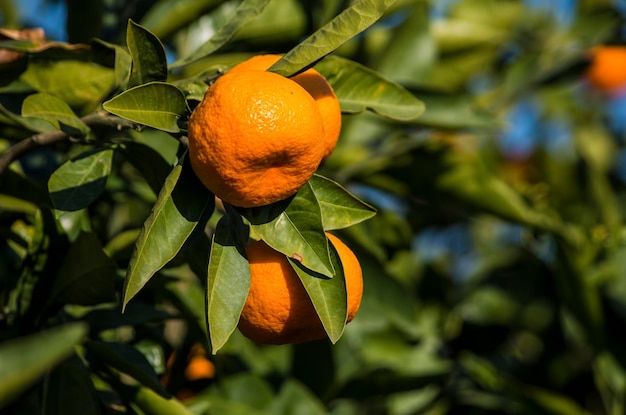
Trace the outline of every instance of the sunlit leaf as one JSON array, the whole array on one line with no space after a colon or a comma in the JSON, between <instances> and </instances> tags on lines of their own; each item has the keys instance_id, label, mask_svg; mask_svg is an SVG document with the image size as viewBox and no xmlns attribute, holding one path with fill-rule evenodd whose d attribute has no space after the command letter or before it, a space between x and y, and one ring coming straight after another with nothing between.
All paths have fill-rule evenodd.
<instances>
[{"instance_id":1,"label":"sunlit leaf","mask_svg":"<svg viewBox=\"0 0 626 415\"><path fill-rule=\"evenodd\" d=\"M389 6L393 5L396 0L359 0L329 22L295 47L268 69L284 76L290 76L308 66L312 65L367 28L378 20Z\"/></svg>"},{"instance_id":2,"label":"sunlit leaf","mask_svg":"<svg viewBox=\"0 0 626 415\"><path fill-rule=\"evenodd\" d=\"M243 0L234 13L216 32L214 35L191 54L173 63L169 68L176 68L203 58L217 50L229 41L238 31L261 13L270 0Z\"/></svg>"},{"instance_id":3,"label":"sunlit leaf","mask_svg":"<svg viewBox=\"0 0 626 415\"><path fill-rule=\"evenodd\" d=\"M178 253L189 236L198 224L206 209L213 210L214 206L214 197L199 181L191 169L189 162L175 167L167 178L149 217L145 222L139 236L128 268L125 282L123 303L124 307L153 276L158 271Z\"/></svg>"},{"instance_id":4,"label":"sunlit leaf","mask_svg":"<svg viewBox=\"0 0 626 415\"><path fill-rule=\"evenodd\" d=\"M167 78L167 61L164 48L160 41L155 35L145 28L129 19L126 40L127 44L132 60L130 78L128 82L128 87L133 87L151 82L165 81Z\"/></svg>"},{"instance_id":5,"label":"sunlit leaf","mask_svg":"<svg viewBox=\"0 0 626 415\"><path fill-rule=\"evenodd\" d=\"M139 23L158 37L164 39L169 37L178 30L184 27L212 9L224 2L221 0L159 0L151 7Z\"/></svg>"},{"instance_id":6,"label":"sunlit leaf","mask_svg":"<svg viewBox=\"0 0 626 415\"><path fill-rule=\"evenodd\" d=\"M241 210L244 216L250 221L253 231L259 235L270 247L300 262L306 267L328 277L332 277L334 273L329 255L328 244L323 228L320 206L310 185L306 183L294 197L272 205L256 208Z\"/></svg>"},{"instance_id":7,"label":"sunlit leaf","mask_svg":"<svg viewBox=\"0 0 626 415\"><path fill-rule=\"evenodd\" d=\"M89 131L89 127L74 113L67 103L57 97L44 93L30 94L23 102L22 113L22 117L34 117L48 121L58 129L66 132L72 135L84 135Z\"/></svg>"},{"instance_id":8,"label":"sunlit leaf","mask_svg":"<svg viewBox=\"0 0 626 415\"><path fill-rule=\"evenodd\" d=\"M21 392L30 386L49 370L73 352L75 346L79 344L85 337L87 333L87 326L81 323L71 323L53 329L3 342L0 346L0 408L4 407L11 401L18 398Z\"/></svg>"},{"instance_id":9,"label":"sunlit leaf","mask_svg":"<svg viewBox=\"0 0 626 415\"><path fill-rule=\"evenodd\" d=\"M66 60L53 61L43 60L37 60L30 63L26 72L20 78L38 91L52 95L64 101L73 108L95 108L96 104L109 92L115 83L115 72L111 69L89 62Z\"/></svg>"},{"instance_id":10,"label":"sunlit leaf","mask_svg":"<svg viewBox=\"0 0 626 415\"><path fill-rule=\"evenodd\" d=\"M414 120L422 114L425 108L423 103L400 85L386 79L376 72L353 61L335 56L329 56L315 66L327 79L332 86L340 102L342 112L351 113L357 113L367 110L371 110L379 114L392 119L402 121Z\"/></svg>"},{"instance_id":11,"label":"sunlit leaf","mask_svg":"<svg viewBox=\"0 0 626 415\"><path fill-rule=\"evenodd\" d=\"M375 213L375 209L361 201L336 182L319 175L315 175L308 181L320 205L323 224L325 230L329 230L346 228L372 217Z\"/></svg>"},{"instance_id":12,"label":"sunlit leaf","mask_svg":"<svg viewBox=\"0 0 626 415\"><path fill-rule=\"evenodd\" d=\"M161 130L174 133L180 131L177 122L184 114L186 110L186 104L184 95L180 90L171 84L160 82L152 82L129 89L102 104L103 108L112 113L128 120Z\"/></svg>"},{"instance_id":13,"label":"sunlit leaf","mask_svg":"<svg viewBox=\"0 0 626 415\"><path fill-rule=\"evenodd\" d=\"M211 248L208 275L207 307L208 321L212 352L215 354L226 342L237 326L241 312L247 297L250 284L250 268L244 252L244 247L248 237L248 229L243 224L239 215L235 212L224 215L217 224Z\"/></svg>"},{"instance_id":14,"label":"sunlit leaf","mask_svg":"<svg viewBox=\"0 0 626 415\"><path fill-rule=\"evenodd\" d=\"M113 154L113 149L105 148L84 153L79 156L64 163L52 174L48 182L48 187L53 204L56 209L62 211L75 211L86 207L98 198L104 190L111 169Z\"/></svg>"}]
</instances>

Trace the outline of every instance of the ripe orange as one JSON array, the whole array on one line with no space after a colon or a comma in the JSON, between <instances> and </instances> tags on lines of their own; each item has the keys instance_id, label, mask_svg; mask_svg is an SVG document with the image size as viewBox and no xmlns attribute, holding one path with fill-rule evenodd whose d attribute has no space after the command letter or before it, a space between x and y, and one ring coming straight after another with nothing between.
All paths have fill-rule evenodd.
<instances>
[{"instance_id":1,"label":"ripe orange","mask_svg":"<svg viewBox=\"0 0 626 415\"><path fill-rule=\"evenodd\" d=\"M620 46L598 46L590 50L592 62L586 73L587 78L591 84L601 91L608 93L613 92L626 86L626 47Z\"/></svg>"},{"instance_id":2,"label":"ripe orange","mask_svg":"<svg viewBox=\"0 0 626 415\"><path fill-rule=\"evenodd\" d=\"M251 284L248 296L241 315L238 327L245 336L258 343L267 344L276 344L299 343L324 338L327 334L302 283L284 255L270 247L264 241L257 241L249 245L246 249L251 271ZM327 233L328 238L338 252L344 271L346 285L348 310L347 315L347 322L352 321L359 309L363 290L362 271L358 260L352 251L338 238Z\"/></svg>"},{"instance_id":3,"label":"ripe orange","mask_svg":"<svg viewBox=\"0 0 626 415\"><path fill-rule=\"evenodd\" d=\"M322 117L313 99L302 87L292 80L270 72L250 70L224 74L207 91L204 98L190 116L188 129L189 145L189 156L192 168L202 183L218 197L232 205L246 208L265 205L284 199L294 194L313 175L322 159L325 149L323 141L324 130Z\"/></svg>"},{"instance_id":4,"label":"ripe orange","mask_svg":"<svg viewBox=\"0 0 626 415\"><path fill-rule=\"evenodd\" d=\"M341 126L341 114L340 105L334 91L322 74L312 68L304 72L290 78L304 88L314 99L319 109L323 119L325 132L324 140L326 148L324 158L328 157L334 149L337 143L340 134ZM231 68L229 72L237 72L247 70L267 70L282 57L278 55L257 55Z\"/></svg>"}]
</instances>

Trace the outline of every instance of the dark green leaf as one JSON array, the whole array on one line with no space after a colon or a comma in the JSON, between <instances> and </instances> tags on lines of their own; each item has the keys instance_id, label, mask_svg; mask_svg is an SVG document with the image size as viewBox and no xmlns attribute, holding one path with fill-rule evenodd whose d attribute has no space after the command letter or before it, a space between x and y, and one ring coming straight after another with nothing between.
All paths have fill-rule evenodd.
<instances>
[{"instance_id":1,"label":"dark green leaf","mask_svg":"<svg viewBox=\"0 0 626 415\"><path fill-rule=\"evenodd\" d=\"M84 339L87 333L87 326L81 323L72 323L25 337L17 338L0 344L0 408L4 407L11 401L19 397L20 393L30 386L48 371L73 352L74 348Z\"/></svg>"},{"instance_id":2,"label":"dark green leaf","mask_svg":"<svg viewBox=\"0 0 626 415\"><path fill-rule=\"evenodd\" d=\"M211 54L225 44L243 27L261 13L270 0L243 0L234 13L216 32L211 38L204 43L196 50L191 54L173 63L170 67L176 68L203 58Z\"/></svg>"},{"instance_id":3,"label":"dark green leaf","mask_svg":"<svg viewBox=\"0 0 626 415\"><path fill-rule=\"evenodd\" d=\"M333 344L337 342L341 336L345 327L347 312L347 297L344 272L338 255L332 244L329 244L332 262L335 272L333 278L328 278L310 271L302 266L302 264L290 258L290 263L302 282L311 300L329 338Z\"/></svg>"},{"instance_id":4,"label":"dark green leaf","mask_svg":"<svg viewBox=\"0 0 626 415\"><path fill-rule=\"evenodd\" d=\"M81 154L80 156L64 163L52 174L48 182L48 187L53 204L57 210L66 211L75 211L86 207L99 197L105 187L107 179L111 171L113 153L112 149L105 148Z\"/></svg>"},{"instance_id":5,"label":"dark green leaf","mask_svg":"<svg viewBox=\"0 0 626 415\"><path fill-rule=\"evenodd\" d=\"M167 319L177 317L172 314L141 302L134 302L127 305L122 315L117 305L109 308L101 307L91 310L82 317L89 325L93 333L95 333L124 326L135 326L152 323L160 323Z\"/></svg>"},{"instance_id":6,"label":"dark green leaf","mask_svg":"<svg viewBox=\"0 0 626 415\"><path fill-rule=\"evenodd\" d=\"M103 108L112 113L128 120L161 130L174 133L180 131L177 122L185 113L187 108L184 95L180 90L171 84L160 82L152 82L129 89L102 104Z\"/></svg>"},{"instance_id":7,"label":"dark green leaf","mask_svg":"<svg viewBox=\"0 0 626 415\"><path fill-rule=\"evenodd\" d=\"M364 30L377 21L383 14L396 0L359 0L295 47L268 69L284 76L290 76L315 63Z\"/></svg>"},{"instance_id":8,"label":"dark green leaf","mask_svg":"<svg viewBox=\"0 0 626 415\"><path fill-rule=\"evenodd\" d=\"M107 60L105 56L113 55L110 64L114 67L115 73L115 84L123 89L127 89L128 82L130 77L132 62L132 58L127 49L121 46L103 41L99 39L94 39L92 49L94 55L105 55L100 59Z\"/></svg>"},{"instance_id":9,"label":"dark green leaf","mask_svg":"<svg viewBox=\"0 0 626 415\"><path fill-rule=\"evenodd\" d=\"M82 232L71 246L62 264L54 283L49 299L58 303L63 304L96 305L102 303L115 301L115 289L114 284L115 272L117 268L116 263L103 252L100 242L95 234Z\"/></svg>"},{"instance_id":10,"label":"dark green leaf","mask_svg":"<svg viewBox=\"0 0 626 415\"><path fill-rule=\"evenodd\" d=\"M332 277L334 273L329 255L328 244L323 227L320 206L310 184L306 183L295 196L285 201L268 206L250 209L243 209L242 212L252 225L252 230L258 234L268 245L291 258L298 260L306 267L328 277Z\"/></svg>"},{"instance_id":11,"label":"dark green leaf","mask_svg":"<svg viewBox=\"0 0 626 415\"><path fill-rule=\"evenodd\" d=\"M71 135L77 135L81 136L89 132L89 128L72 110L67 103L57 97L43 93L31 94L24 100L22 108L22 117L32 117L42 119L49 122L58 129L66 132Z\"/></svg>"},{"instance_id":12,"label":"dark green leaf","mask_svg":"<svg viewBox=\"0 0 626 415\"><path fill-rule=\"evenodd\" d=\"M100 402L97 395L88 369L77 355L73 355L71 358L62 363L51 371L47 376L45 382L43 402L44 409L43 415L72 415L95 414L100 413Z\"/></svg>"},{"instance_id":13,"label":"dark green leaf","mask_svg":"<svg viewBox=\"0 0 626 415\"><path fill-rule=\"evenodd\" d=\"M127 30L126 42L132 59L131 71L128 86L133 87L151 82L158 82L167 80L167 61L164 47L156 36L145 28L129 19Z\"/></svg>"},{"instance_id":14,"label":"dark green leaf","mask_svg":"<svg viewBox=\"0 0 626 415\"><path fill-rule=\"evenodd\" d=\"M361 201L336 182L322 176L315 175L308 181L320 205L323 224L325 230L343 229L363 221L375 215L375 209Z\"/></svg>"},{"instance_id":15,"label":"dark green leaf","mask_svg":"<svg viewBox=\"0 0 626 415\"><path fill-rule=\"evenodd\" d=\"M121 146L121 151L126 159L141 173L148 184L153 191L158 194L167 177L171 171L172 167L157 151L147 145L138 142L128 141Z\"/></svg>"},{"instance_id":16,"label":"dark green leaf","mask_svg":"<svg viewBox=\"0 0 626 415\"><path fill-rule=\"evenodd\" d=\"M410 121L419 117L424 111L425 107L423 103L400 85L386 79L376 72L355 62L335 56L329 56L317 65L316 69L320 71L332 86L340 102L342 112L355 113L370 110L380 115L399 121Z\"/></svg>"},{"instance_id":17,"label":"dark green leaf","mask_svg":"<svg viewBox=\"0 0 626 415\"><path fill-rule=\"evenodd\" d=\"M206 209L213 210L214 206L214 196L200 183L187 162L175 167L166 180L149 217L145 222L136 244L135 249L128 268L124 291L123 305L126 306L130 300L149 281L151 277L177 254L189 236L198 224L201 217Z\"/></svg>"},{"instance_id":18,"label":"dark green leaf","mask_svg":"<svg viewBox=\"0 0 626 415\"><path fill-rule=\"evenodd\" d=\"M96 358L115 369L131 376L143 385L153 390L162 396L166 397L169 395L159 380L154 370L144 355L132 346L127 344L99 341L89 341L85 343L86 349Z\"/></svg>"},{"instance_id":19,"label":"dark green leaf","mask_svg":"<svg viewBox=\"0 0 626 415\"><path fill-rule=\"evenodd\" d=\"M207 291L207 318L212 350L214 354L224 345L237 326L242 309L247 298L250 282L250 270L248 262L245 256L244 248L248 238L248 229L242 222L240 216L235 212L224 215L217 224L211 248L208 276Z\"/></svg>"}]
</instances>

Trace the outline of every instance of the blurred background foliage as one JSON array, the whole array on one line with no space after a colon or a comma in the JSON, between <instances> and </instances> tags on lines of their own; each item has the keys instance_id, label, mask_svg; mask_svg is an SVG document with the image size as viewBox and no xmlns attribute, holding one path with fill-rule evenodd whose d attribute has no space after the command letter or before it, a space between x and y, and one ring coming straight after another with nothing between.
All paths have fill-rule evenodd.
<instances>
[{"instance_id":1,"label":"blurred background foliage","mask_svg":"<svg viewBox=\"0 0 626 415\"><path fill-rule=\"evenodd\" d=\"M193 255L208 241L200 237L154 278L121 316L115 300L133 243L156 195L131 163L116 159L104 193L86 210L64 218L63 227L34 206L47 203L40 190L71 149L35 151L20 161L21 176L9 169L0 176L0 332L0 339L20 338L0 343L0 369L9 360L40 375L36 367L49 368L42 381L11 401L6 413L29 413L42 404L47 413L336 414L626 414L626 304L626 237L622 204L626 196L626 94L596 90L584 76L591 61L590 48L600 44L624 44L626 2L615 0L399 0L381 21L340 48L336 54L358 61L404 86L427 104L424 116L402 124L367 113L345 116L340 144L319 172L340 182L379 210L376 217L341 233L361 260L366 286L361 311L335 346L323 341L293 346L259 347L236 333L216 356L207 355L202 278L193 273L205 259ZM164 42L170 62L187 55L209 38L233 11L238 1L172 0L0 1L0 23L5 28L43 27L48 38L71 43L89 43L93 37L122 45L129 17L150 30ZM247 55L286 51L345 7L346 1L274 0L264 13L216 54L169 74L173 80L237 62ZM31 294L50 300L46 307L29 307L25 312L33 327L11 325L10 305L27 249L46 276L46 267L67 266L97 251L98 274L116 277L89 279L103 284L85 300L86 286ZM173 163L178 143L166 134L147 130L133 137ZM69 360L59 357L54 344L81 334L87 338ZM81 116L93 109L77 90L66 87L67 100ZM5 121L0 127L0 150L25 136ZM60 333L38 330L63 321L88 322L88 334L79 322ZM3 64L0 97L7 97L10 72L22 69ZM160 398L167 391L184 403ZM191 362L203 362L194 373ZM75 238L86 227L92 232Z\"/></svg>"}]
</instances>

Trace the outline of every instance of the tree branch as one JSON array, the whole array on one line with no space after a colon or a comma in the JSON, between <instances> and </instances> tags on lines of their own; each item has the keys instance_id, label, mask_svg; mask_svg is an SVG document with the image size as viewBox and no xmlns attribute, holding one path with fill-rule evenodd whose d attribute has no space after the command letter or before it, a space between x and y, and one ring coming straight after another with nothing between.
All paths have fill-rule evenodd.
<instances>
[{"instance_id":1,"label":"tree branch","mask_svg":"<svg viewBox=\"0 0 626 415\"><path fill-rule=\"evenodd\" d=\"M15 144L0 155L0 175L13 162L34 149L64 141L70 139L70 135L62 131L52 131L33 135ZM92 113L81 118L84 123L90 127L99 126L104 126L116 129L119 131L137 126L131 122L112 115L97 113Z\"/></svg>"}]
</instances>

